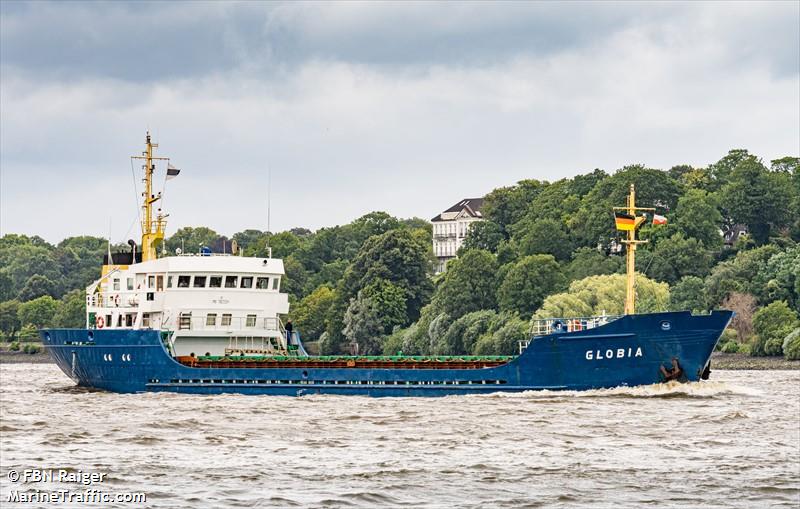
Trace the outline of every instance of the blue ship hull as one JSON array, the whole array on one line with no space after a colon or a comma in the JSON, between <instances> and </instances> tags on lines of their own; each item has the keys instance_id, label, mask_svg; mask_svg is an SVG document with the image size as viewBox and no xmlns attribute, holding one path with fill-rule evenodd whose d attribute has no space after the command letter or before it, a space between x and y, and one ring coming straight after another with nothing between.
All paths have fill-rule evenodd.
<instances>
[{"instance_id":1,"label":"blue ship hull","mask_svg":"<svg viewBox=\"0 0 800 509\"><path fill-rule=\"evenodd\" d=\"M497 367L473 369L317 368L208 368L183 365L170 356L156 330L64 329L41 330L43 344L63 372L81 386L123 393L162 391L201 394L233 393L282 395L329 394L381 396L440 396L460 394L538 390L581 390L654 384L665 381L660 366L669 369L677 357L686 381L700 380L721 333L734 315L729 311L716 311L711 314L694 316L687 312L629 315L594 329L534 337L522 354Z\"/></svg>"}]
</instances>

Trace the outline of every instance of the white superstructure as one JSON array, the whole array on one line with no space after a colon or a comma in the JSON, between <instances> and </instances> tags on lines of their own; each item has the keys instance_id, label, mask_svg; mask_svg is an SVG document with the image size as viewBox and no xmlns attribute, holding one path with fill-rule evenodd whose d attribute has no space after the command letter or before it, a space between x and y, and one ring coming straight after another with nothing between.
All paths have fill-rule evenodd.
<instances>
[{"instance_id":1,"label":"white superstructure","mask_svg":"<svg viewBox=\"0 0 800 509\"><path fill-rule=\"evenodd\" d=\"M279 316L289 312L288 294L280 293L281 278L284 274L283 261L279 259L246 257L226 255L186 255L160 258L127 266L109 266L110 271L102 278L87 288L87 327L125 329L151 329L167 331L174 355L223 355L233 350L270 351L286 349L285 333Z\"/></svg>"}]
</instances>

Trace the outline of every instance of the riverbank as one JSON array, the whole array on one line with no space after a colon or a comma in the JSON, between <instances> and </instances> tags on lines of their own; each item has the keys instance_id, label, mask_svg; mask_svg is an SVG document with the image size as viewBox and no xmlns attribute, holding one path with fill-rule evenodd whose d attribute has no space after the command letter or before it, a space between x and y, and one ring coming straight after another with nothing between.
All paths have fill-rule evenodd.
<instances>
[{"instance_id":1,"label":"riverbank","mask_svg":"<svg viewBox=\"0 0 800 509\"><path fill-rule=\"evenodd\" d=\"M746 354L714 352L712 355L711 364L712 370L716 369L723 370L800 370L800 361L793 361L787 360L783 357L753 357Z\"/></svg>"}]
</instances>

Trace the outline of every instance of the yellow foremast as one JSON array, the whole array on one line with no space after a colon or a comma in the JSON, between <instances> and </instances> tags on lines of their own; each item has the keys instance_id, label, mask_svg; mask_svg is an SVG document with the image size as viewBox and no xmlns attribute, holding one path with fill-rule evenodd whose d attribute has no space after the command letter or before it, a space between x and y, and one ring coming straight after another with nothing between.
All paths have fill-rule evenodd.
<instances>
[{"instance_id":1,"label":"yellow foremast","mask_svg":"<svg viewBox=\"0 0 800 509\"><path fill-rule=\"evenodd\" d=\"M626 245L626 296L624 314L635 314L635 253L638 244L649 242L645 240L636 240L636 234L638 228L644 221L644 217L637 217L635 223L635 227L627 231L629 237L621 241ZM626 207L614 207L614 210L624 210L631 216L635 216L637 211L644 211L655 212L654 208L635 207L635 189L634 184L631 184Z\"/></svg>"},{"instance_id":2,"label":"yellow foremast","mask_svg":"<svg viewBox=\"0 0 800 509\"><path fill-rule=\"evenodd\" d=\"M144 160L144 186L141 223L142 233L141 247L142 261L157 259L156 250L159 244L163 241L167 215L163 214L159 208L154 217L152 204L161 199L161 193L153 194L153 174L155 170L155 161L160 160L169 161L168 157L155 157L154 150L159 144L152 143L150 134L148 130L146 137L146 149L141 156L132 156L132 159Z\"/></svg>"}]
</instances>

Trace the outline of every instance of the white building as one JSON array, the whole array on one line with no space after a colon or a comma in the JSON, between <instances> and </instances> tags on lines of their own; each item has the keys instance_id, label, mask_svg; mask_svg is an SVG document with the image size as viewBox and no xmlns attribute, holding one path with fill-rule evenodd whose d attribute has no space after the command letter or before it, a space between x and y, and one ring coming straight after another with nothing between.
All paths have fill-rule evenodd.
<instances>
[{"instance_id":1,"label":"white building","mask_svg":"<svg viewBox=\"0 0 800 509\"><path fill-rule=\"evenodd\" d=\"M436 273L440 273L445 270L447 262L455 257L458 250L462 245L472 223L483 220L480 210L484 198L468 198L460 201L432 219L433 229L433 250L437 260Z\"/></svg>"}]
</instances>

